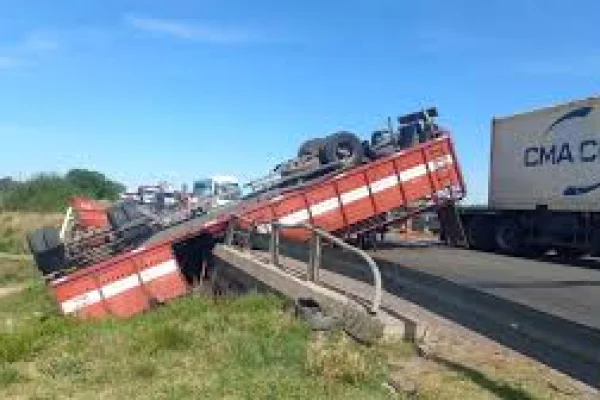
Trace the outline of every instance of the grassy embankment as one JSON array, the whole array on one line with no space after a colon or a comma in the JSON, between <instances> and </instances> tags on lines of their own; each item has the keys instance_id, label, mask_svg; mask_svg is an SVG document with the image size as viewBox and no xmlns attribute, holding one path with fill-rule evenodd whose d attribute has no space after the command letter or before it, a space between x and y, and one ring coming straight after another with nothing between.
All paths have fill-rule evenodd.
<instances>
[{"instance_id":1,"label":"grassy embankment","mask_svg":"<svg viewBox=\"0 0 600 400\"><path fill-rule=\"evenodd\" d=\"M0 258L0 290L8 286L22 285L26 288L21 292L0 296L0 398L45 399L59 398L230 399L356 399L412 398L421 399L552 399L571 398L573 393L558 389L569 385L552 383L543 371L530 363L511 364L478 357L470 359L472 351L452 351L447 362L433 361L415 357L412 345L400 343L367 347L359 345L339 332L326 337L313 335L304 324L283 311L283 301L276 297L254 294L236 299L214 300L196 297L183 298L158 309L125 321L78 322L58 315L55 304L37 275L30 260ZM5 250L24 254L23 233L33 228L61 221L56 215L11 214L0 214L0 237L9 245ZM399 392L393 395L388 382L401 384ZM408 387L412 394L401 392Z\"/></svg>"}]
</instances>

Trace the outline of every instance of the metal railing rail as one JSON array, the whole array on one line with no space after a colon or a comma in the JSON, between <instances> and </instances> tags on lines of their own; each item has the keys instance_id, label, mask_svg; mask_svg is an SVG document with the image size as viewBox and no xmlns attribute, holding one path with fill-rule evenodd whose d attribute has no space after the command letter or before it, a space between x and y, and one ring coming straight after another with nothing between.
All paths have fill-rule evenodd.
<instances>
[{"instance_id":1,"label":"metal railing rail","mask_svg":"<svg viewBox=\"0 0 600 400\"><path fill-rule=\"evenodd\" d=\"M310 249L307 276L307 280L314 282L318 282L319 272L321 267L322 251L322 245L323 239L354 253L360 257L367 263L371 270L373 277L373 284L375 289L369 313L378 314L381 305L382 291L382 282L381 273L376 263L370 255L364 251L347 243L343 240L322 229L308 223L288 224L284 224L277 222L272 222L264 225L270 228L269 252L271 257L271 263L276 266L280 266L280 237L282 229L305 229L311 232ZM225 241L226 245L234 245L236 228L239 221L243 221L249 224L250 228L250 238L256 229L256 222L234 215L231 220Z\"/></svg>"}]
</instances>

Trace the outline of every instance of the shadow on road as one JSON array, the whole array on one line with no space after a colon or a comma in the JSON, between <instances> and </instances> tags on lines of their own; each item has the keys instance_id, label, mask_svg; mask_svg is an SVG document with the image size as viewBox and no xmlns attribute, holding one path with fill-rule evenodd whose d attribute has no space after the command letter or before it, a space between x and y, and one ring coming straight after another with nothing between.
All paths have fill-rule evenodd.
<instances>
[{"instance_id":1,"label":"shadow on road","mask_svg":"<svg viewBox=\"0 0 600 400\"><path fill-rule=\"evenodd\" d=\"M505 383L497 382L488 378L486 375L476 370L466 366L435 355L432 360L438 363L449 369L465 376L482 388L492 393L501 399L508 400L533 400L534 398L530 394L523 390L518 388L514 388Z\"/></svg>"}]
</instances>

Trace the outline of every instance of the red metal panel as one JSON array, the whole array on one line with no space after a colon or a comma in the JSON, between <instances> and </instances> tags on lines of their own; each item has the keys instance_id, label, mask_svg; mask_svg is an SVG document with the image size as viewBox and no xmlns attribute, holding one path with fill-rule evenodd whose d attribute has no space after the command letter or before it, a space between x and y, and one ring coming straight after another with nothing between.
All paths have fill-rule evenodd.
<instances>
[{"instance_id":1,"label":"red metal panel","mask_svg":"<svg viewBox=\"0 0 600 400\"><path fill-rule=\"evenodd\" d=\"M375 215L375 211L371 200L369 194L368 184L362 171L358 171L345 174L341 178L335 179L342 204L342 207L347 223L351 225L357 222L362 221Z\"/></svg>"},{"instance_id":2,"label":"red metal panel","mask_svg":"<svg viewBox=\"0 0 600 400\"><path fill-rule=\"evenodd\" d=\"M460 181L453 156L449 142L446 141L437 143L437 146L433 146L427 149L426 156L428 158L432 171L432 178L438 191L450 187L459 185Z\"/></svg>"},{"instance_id":3,"label":"red metal panel","mask_svg":"<svg viewBox=\"0 0 600 400\"><path fill-rule=\"evenodd\" d=\"M275 218L273 210L269 204L266 204L261 207L253 210L245 214L245 219L248 219L252 221L257 225L266 224L272 222ZM243 224L242 227L246 227Z\"/></svg>"},{"instance_id":4,"label":"red metal panel","mask_svg":"<svg viewBox=\"0 0 600 400\"><path fill-rule=\"evenodd\" d=\"M368 179L377 213L387 212L393 209L404 205L404 199L399 184L399 179L392 161L385 161L387 162L377 164L366 170L366 174Z\"/></svg>"},{"instance_id":5,"label":"red metal panel","mask_svg":"<svg viewBox=\"0 0 600 400\"><path fill-rule=\"evenodd\" d=\"M312 218L314 224L319 227L329 231L337 231L345 226L344 216L341 211L339 200L334 185L331 183L319 185L306 191L306 198L309 205Z\"/></svg>"},{"instance_id":6,"label":"red metal panel","mask_svg":"<svg viewBox=\"0 0 600 400\"><path fill-rule=\"evenodd\" d=\"M72 279L68 277L59 279L50 284L53 288L56 300L63 314L73 316L84 319L91 319L100 318L108 315L102 297L95 280L92 276L82 276Z\"/></svg>"},{"instance_id":7,"label":"red metal panel","mask_svg":"<svg viewBox=\"0 0 600 400\"><path fill-rule=\"evenodd\" d=\"M307 204L302 192L302 191L286 196L280 201L273 203L273 210L276 217L280 223L291 225L304 222L311 223L310 215ZM306 229L291 229L282 229L282 235L295 240L306 240L310 235Z\"/></svg>"},{"instance_id":8,"label":"red metal panel","mask_svg":"<svg viewBox=\"0 0 600 400\"><path fill-rule=\"evenodd\" d=\"M78 218L78 222L82 227L89 228L102 228L108 226L108 221L106 212L107 206L101 202L80 196L76 196L69 201L76 212Z\"/></svg>"},{"instance_id":9,"label":"red metal panel","mask_svg":"<svg viewBox=\"0 0 600 400\"><path fill-rule=\"evenodd\" d=\"M411 202L422 199L431 193L432 189L430 181L428 176L423 153L421 148L416 148L408 151L403 155L395 158L394 161L399 174L402 186L407 202Z\"/></svg>"},{"instance_id":10,"label":"red metal panel","mask_svg":"<svg viewBox=\"0 0 600 400\"><path fill-rule=\"evenodd\" d=\"M139 277L142 283L141 288L149 298L152 298L162 302L185 295L188 291L188 286L180 270L170 245L168 244L145 251L136 256L134 260L139 272Z\"/></svg>"},{"instance_id":11,"label":"red metal panel","mask_svg":"<svg viewBox=\"0 0 600 400\"><path fill-rule=\"evenodd\" d=\"M101 289L105 302L107 308L112 315L119 317L128 317L149 309L149 297L142 289L140 279L137 273L136 267L133 259L127 259L96 272L96 278Z\"/></svg>"}]
</instances>

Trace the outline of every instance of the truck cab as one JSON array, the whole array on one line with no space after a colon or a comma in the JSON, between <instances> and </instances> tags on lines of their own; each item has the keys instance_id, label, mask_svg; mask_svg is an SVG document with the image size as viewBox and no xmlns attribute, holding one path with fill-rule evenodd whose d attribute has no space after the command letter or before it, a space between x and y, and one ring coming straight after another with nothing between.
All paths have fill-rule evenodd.
<instances>
[{"instance_id":1,"label":"truck cab","mask_svg":"<svg viewBox=\"0 0 600 400\"><path fill-rule=\"evenodd\" d=\"M193 187L193 194L198 200L199 206L205 209L223 206L232 202L240 200L242 196L241 189L238 179L232 176L216 176L210 178L202 179L195 181Z\"/></svg>"}]
</instances>

